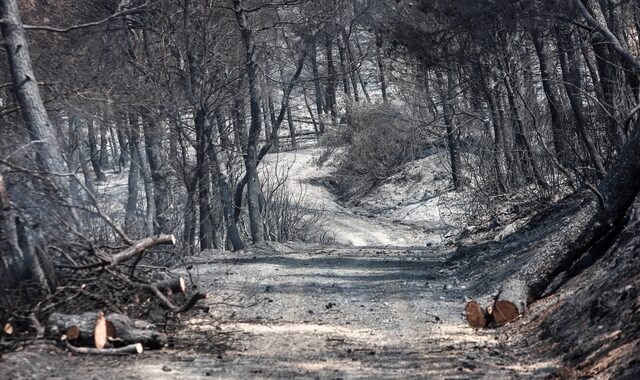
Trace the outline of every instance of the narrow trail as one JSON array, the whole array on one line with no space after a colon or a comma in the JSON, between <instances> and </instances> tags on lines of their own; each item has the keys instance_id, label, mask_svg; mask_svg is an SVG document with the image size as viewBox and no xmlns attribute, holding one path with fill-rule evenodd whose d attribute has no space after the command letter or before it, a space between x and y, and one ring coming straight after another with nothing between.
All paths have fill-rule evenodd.
<instances>
[{"instance_id":1,"label":"narrow trail","mask_svg":"<svg viewBox=\"0 0 640 380\"><path fill-rule=\"evenodd\" d=\"M66 357L50 369L52 377L69 378L180 379L318 378L325 379L385 378L528 378L548 375L553 363L525 363L521 358L525 356L494 330L478 332L468 327L461 314L467 283L444 263L451 253L444 244L432 244L443 239L440 235L429 236L429 229L394 224L386 220L353 212L340 205L329 191L313 181L327 173L312 164L313 150L278 156L278 164L289 168L288 186L303 191L311 205L325 210L331 218L318 233L332 233L337 244L323 245L263 243L239 253L208 251L194 257L192 275L202 290L211 295L206 301L211 308L208 314L189 317L179 331L175 348L119 359ZM265 161L273 167L276 157L272 156Z\"/></svg>"},{"instance_id":2,"label":"narrow trail","mask_svg":"<svg viewBox=\"0 0 640 380\"><path fill-rule=\"evenodd\" d=\"M439 232L429 233L429 228L422 228L392 222L366 212L356 212L341 205L327 188L321 185L322 179L330 174L331 169L327 164L319 168L315 163L321 151L315 147L296 151L270 155L265 157L264 163L271 177L286 178L286 184L290 192L303 195L303 202L307 203L310 208L323 211L326 221L317 235L324 234L340 245L349 245L361 247L368 246L393 246L397 247L424 246L428 243L441 242L442 237L439 229L440 225L434 223L433 230Z\"/></svg>"}]
</instances>

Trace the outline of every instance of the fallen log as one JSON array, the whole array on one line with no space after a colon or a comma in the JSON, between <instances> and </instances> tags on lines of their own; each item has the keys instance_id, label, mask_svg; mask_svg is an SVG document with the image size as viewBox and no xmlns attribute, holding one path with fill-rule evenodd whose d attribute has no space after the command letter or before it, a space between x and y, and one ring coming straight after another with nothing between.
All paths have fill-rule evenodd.
<instances>
[{"instance_id":1,"label":"fallen log","mask_svg":"<svg viewBox=\"0 0 640 380\"><path fill-rule=\"evenodd\" d=\"M126 316L121 314L110 314L105 317L113 325L114 334L109 340L115 345L130 344L135 342L140 343L145 347L151 349L158 349L162 348L166 345L168 340L166 335L152 329L153 325L149 324L145 321L133 320ZM139 328L144 326L148 328Z\"/></svg>"},{"instance_id":2,"label":"fallen log","mask_svg":"<svg viewBox=\"0 0 640 380\"><path fill-rule=\"evenodd\" d=\"M528 299L528 287L523 281L516 279L512 279L504 283L503 283L497 296L491 312L492 319L496 325L501 326L514 321L526 312L526 308Z\"/></svg>"},{"instance_id":3,"label":"fallen log","mask_svg":"<svg viewBox=\"0 0 640 380\"><path fill-rule=\"evenodd\" d=\"M138 354L143 353L144 349L142 344L138 343L116 348L100 348L77 347L72 345L67 341L65 341L65 345L67 349L74 353L81 354L106 355L115 355L134 354Z\"/></svg>"},{"instance_id":4,"label":"fallen log","mask_svg":"<svg viewBox=\"0 0 640 380\"><path fill-rule=\"evenodd\" d=\"M153 325L144 321L134 320L121 314L112 313L105 316L100 312L88 312L78 315L70 315L58 313L52 313L47 322L49 335L54 337L72 341L77 345L88 346L99 348L103 348L109 344L116 346L122 346L140 343L145 347L151 349L158 349L164 347L167 342L167 338L165 334L153 330Z\"/></svg>"},{"instance_id":5,"label":"fallen log","mask_svg":"<svg viewBox=\"0 0 640 380\"><path fill-rule=\"evenodd\" d=\"M72 340L79 345L96 347L100 345L105 346L107 339L106 323L97 323L100 314L96 312L86 312L81 314L75 315L56 313L52 313L47 320L47 331L48 335L57 338L64 336L67 340Z\"/></svg>"},{"instance_id":6,"label":"fallen log","mask_svg":"<svg viewBox=\"0 0 640 380\"><path fill-rule=\"evenodd\" d=\"M467 302L465 309L465 314L468 322L471 327L476 328L482 328L486 327L487 323L486 313L478 302L474 301Z\"/></svg>"}]
</instances>

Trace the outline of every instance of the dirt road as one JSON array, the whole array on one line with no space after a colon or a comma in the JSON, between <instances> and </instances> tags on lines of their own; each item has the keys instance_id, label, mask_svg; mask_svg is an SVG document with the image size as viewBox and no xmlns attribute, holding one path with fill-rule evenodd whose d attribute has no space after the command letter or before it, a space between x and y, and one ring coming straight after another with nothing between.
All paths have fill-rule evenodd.
<instances>
[{"instance_id":1,"label":"dirt road","mask_svg":"<svg viewBox=\"0 0 640 380\"><path fill-rule=\"evenodd\" d=\"M327 378L504 378L545 376L554 363L525 363L526 352L510 347L509 337L492 330L477 332L467 326L461 315L466 288L465 279L456 277L456 271L443 265L451 251L442 243L442 231L434 227L432 236L428 230L395 225L389 221L353 212L339 205L328 191L308 180L320 175L310 164L311 152L279 159L289 160L292 186L303 186L310 202L330 212L331 219L323 228L335 235L336 245L262 244L239 253L209 251L194 257L192 275L200 289L208 293L209 314L189 315L176 336L176 347L133 357L111 358L83 358L62 356L58 350L43 349L50 361L39 359L43 364L35 377L44 374L56 378L202 379L207 378ZM10 357L19 372L21 360L29 362L27 353Z\"/></svg>"}]
</instances>

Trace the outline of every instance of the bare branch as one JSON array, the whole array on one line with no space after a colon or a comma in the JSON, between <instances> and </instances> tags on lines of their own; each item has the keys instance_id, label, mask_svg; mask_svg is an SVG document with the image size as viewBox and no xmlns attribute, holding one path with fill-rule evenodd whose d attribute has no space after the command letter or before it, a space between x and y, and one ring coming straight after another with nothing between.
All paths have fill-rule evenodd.
<instances>
[{"instance_id":1,"label":"bare branch","mask_svg":"<svg viewBox=\"0 0 640 380\"><path fill-rule=\"evenodd\" d=\"M50 26L27 25L23 25L24 29L30 30L43 31L53 32L58 33L67 33L75 30L93 27L100 26L120 17L139 13L144 10L148 6L149 2L147 1L140 6L115 13L108 17L101 20L96 21L82 24L75 25L64 28L58 28Z\"/></svg>"}]
</instances>

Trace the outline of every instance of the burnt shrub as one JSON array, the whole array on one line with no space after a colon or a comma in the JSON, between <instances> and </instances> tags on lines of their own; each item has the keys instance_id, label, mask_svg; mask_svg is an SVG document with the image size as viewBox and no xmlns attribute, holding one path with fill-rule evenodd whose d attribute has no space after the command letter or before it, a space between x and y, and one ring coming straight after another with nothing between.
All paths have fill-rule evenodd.
<instances>
[{"instance_id":1,"label":"burnt shrub","mask_svg":"<svg viewBox=\"0 0 640 380\"><path fill-rule=\"evenodd\" d=\"M334 174L336 191L345 199L355 198L365 195L375 187L397 172L400 167L408 162L419 158L425 146L426 139L418 125L403 113L402 108L389 104L352 104L348 106L346 114L339 126L328 131L323 139L324 151L333 153L334 163L336 170Z\"/></svg>"}]
</instances>

